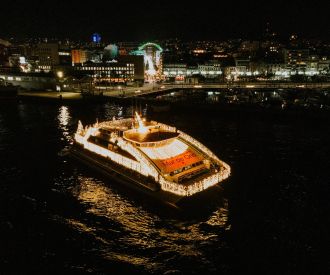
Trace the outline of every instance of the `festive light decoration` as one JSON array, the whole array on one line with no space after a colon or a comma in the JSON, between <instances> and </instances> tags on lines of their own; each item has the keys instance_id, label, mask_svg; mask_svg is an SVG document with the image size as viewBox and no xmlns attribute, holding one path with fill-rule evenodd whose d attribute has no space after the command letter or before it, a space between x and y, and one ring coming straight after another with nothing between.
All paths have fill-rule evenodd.
<instances>
[{"instance_id":1,"label":"festive light decoration","mask_svg":"<svg viewBox=\"0 0 330 275\"><path fill-rule=\"evenodd\" d=\"M137 129L140 134L144 134L147 133L148 130L147 127L145 127L143 122L141 118L137 112L135 112L137 121L138 121L138 125L139 125L138 129Z\"/></svg>"},{"instance_id":2,"label":"festive light decoration","mask_svg":"<svg viewBox=\"0 0 330 275\"><path fill-rule=\"evenodd\" d=\"M140 116L136 112L136 120L138 124L137 132L144 135L151 129L154 131L166 131L180 134L176 138L172 138L167 141L154 142L153 147L143 146L134 143L124 138L125 132L133 130L135 119L126 119L109 121L93 124L95 125L84 128L81 122L79 121L75 139L76 143L81 145L86 150L92 152L112 161L127 169L137 172L144 176L153 178L155 182L159 183L162 190L181 196L190 196L215 185L230 176L230 166L222 161L209 149L195 139L183 132L178 130L174 127L152 121L146 127ZM90 141L90 137L96 137L100 135L102 129L110 132L109 144L116 144L117 147L129 154L132 158L127 157L117 151L105 148L100 145ZM199 171L196 166L203 168L209 172L196 177L196 180L192 179L182 183L178 179L182 176L190 175L195 171ZM167 174L177 168L176 173Z\"/></svg>"}]
</instances>

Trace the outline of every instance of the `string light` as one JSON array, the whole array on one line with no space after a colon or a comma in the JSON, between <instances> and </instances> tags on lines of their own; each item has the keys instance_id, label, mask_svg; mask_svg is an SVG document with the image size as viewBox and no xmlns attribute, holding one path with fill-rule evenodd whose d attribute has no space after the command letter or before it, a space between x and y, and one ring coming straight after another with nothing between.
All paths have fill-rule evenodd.
<instances>
[{"instance_id":1,"label":"string light","mask_svg":"<svg viewBox=\"0 0 330 275\"><path fill-rule=\"evenodd\" d=\"M125 138L125 132L131 130L133 123L132 119L113 120L94 124L95 125L84 128L80 121L75 136L76 143L80 144L84 149L109 159L123 167L139 173L144 176L153 178L155 182L159 183L162 190L181 196L190 196L217 184L230 176L230 166L222 161L209 149L195 139L183 132L178 130L174 127L152 121L149 126L145 126L140 116L136 112L136 119L139 126L137 129L139 133L144 133L150 127L159 131L166 131L179 133L177 137L165 143L159 142L158 146L152 147L148 147L138 146ZM189 180L189 183L180 183L175 181L173 177L164 172L164 166L159 165L159 160L168 165L168 160L178 161L177 156L184 156L191 151L195 158L192 163L200 163L201 158L205 167L211 163L220 168L216 169L209 169L209 173L203 176L197 177L197 180ZM100 129L108 130L110 134L109 142L116 145L122 150L130 154L133 158L125 157L117 151L113 151L98 145L89 141L90 136L96 136L100 133ZM177 167L187 167L188 163L184 158ZM123 137L117 133L124 132ZM190 168L185 173L189 174Z\"/></svg>"}]
</instances>

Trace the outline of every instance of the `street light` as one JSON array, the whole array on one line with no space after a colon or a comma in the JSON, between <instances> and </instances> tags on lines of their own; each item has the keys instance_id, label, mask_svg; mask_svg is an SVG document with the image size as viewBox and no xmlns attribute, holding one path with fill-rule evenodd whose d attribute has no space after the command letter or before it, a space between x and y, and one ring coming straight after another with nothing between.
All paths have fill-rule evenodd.
<instances>
[{"instance_id":1,"label":"street light","mask_svg":"<svg viewBox=\"0 0 330 275\"><path fill-rule=\"evenodd\" d=\"M60 93L59 97L61 98L59 99L62 99L61 88L61 79L62 79L64 75L63 71L57 71L57 74L58 80L59 78L58 85L56 86L56 90Z\"/></svg>"},{"instance_id":2,"label":"street light","mask_svg":"<svg viewBox=\"0 0 330 275\"><path fill-rule=\"evenodd\" d=\"M64 74L63 71L57 71L57 74L58 78L61 78L59 79L63 78Z\"/></svg>"}]
</instances>

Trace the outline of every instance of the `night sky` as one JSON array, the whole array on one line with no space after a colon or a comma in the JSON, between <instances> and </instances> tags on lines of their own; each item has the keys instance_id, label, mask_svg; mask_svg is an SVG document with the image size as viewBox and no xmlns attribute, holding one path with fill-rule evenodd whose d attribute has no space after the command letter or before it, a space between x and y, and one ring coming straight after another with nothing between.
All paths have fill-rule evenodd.
<instances>
[{"instance_id":1,"label":"night sky","mask_svg":"<svg viewBox=\"0 0 330 275\"><path fill-rule=\"evenodd\" d=\"M274 30L284 36L294 33L304 37L328 39L330 35L330 21L326 1L311 1L307 4L302 1L265 1L261 4L251 3L253 1L199 1L198 5L189 2L175 1L145 1L141 0L134 3L129 0L88 1L90 2L80 1L13 1L2 3L0 11L0 37L51 37L81 39L88 39L93 32L99 32L105 40L110 41L124 40L128 41L161 39L173 37L184 39L212 39L217 40L240 37L251 38L259 38L267 22L271 23Z\"/></svg>"}]
</instances>

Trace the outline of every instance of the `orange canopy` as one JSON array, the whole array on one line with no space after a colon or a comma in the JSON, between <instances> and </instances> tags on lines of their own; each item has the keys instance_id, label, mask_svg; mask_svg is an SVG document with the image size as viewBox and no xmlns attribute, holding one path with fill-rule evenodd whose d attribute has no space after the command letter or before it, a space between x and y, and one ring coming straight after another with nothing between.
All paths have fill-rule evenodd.
<instances>
[{"instance_id":1,"label":"orange canopy","mask_svg":"<svg viewBox=\"0 0 330 275\"><path fill-rule=\"evenodd\" d=\"M183 153L171 158L160 160L158 159L153 161L163 172L168 173L187 166L200 161L203 159L202 157L192 150L190 149L189 149L184 152Z\"/></svg>"}]
</instances>

